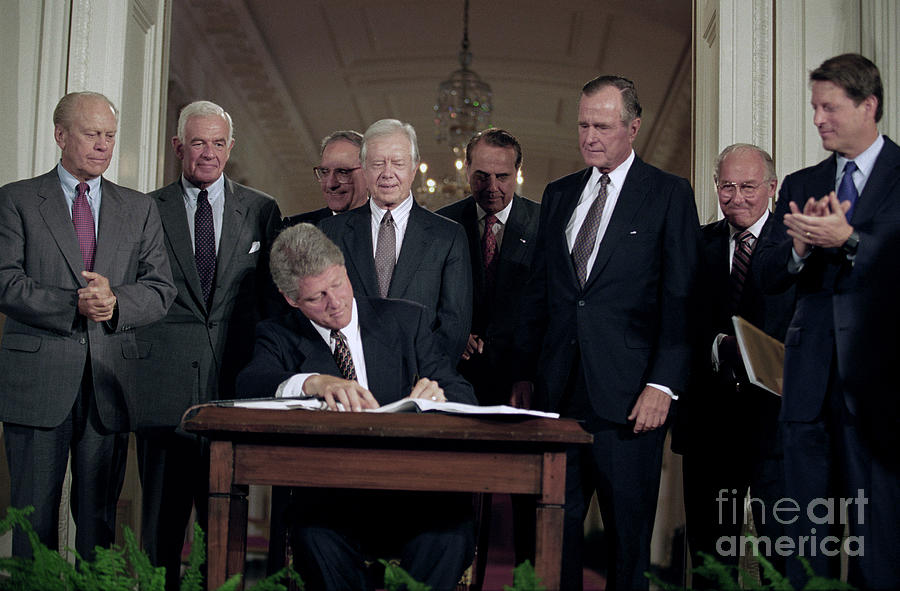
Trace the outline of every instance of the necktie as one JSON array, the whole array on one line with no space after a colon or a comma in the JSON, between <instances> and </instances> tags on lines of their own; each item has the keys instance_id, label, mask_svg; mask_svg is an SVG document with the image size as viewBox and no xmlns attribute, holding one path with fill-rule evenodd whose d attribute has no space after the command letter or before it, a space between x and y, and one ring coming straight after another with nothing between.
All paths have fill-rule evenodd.
<instances>
[{"instance_id":1,"label":"necktie","mask_svg":"<svg viewBox=\"0 0 900 591\"><path fill-rule=\"evenodd\" d=\"M740 303L743 286L748 273L752 252L756 240L749 230L745 230L735 236L735 247L732 261L731 280L731 308L733 312L737 313Z\"/></svg>"},{"instance_id":2,"label":"necktie","mask_svg":"<svg viewBox=\"0 0 900 591\"><path fill-rule=\"evenodd\" d=\"M571 254L580 286L584 287L587 277L587 263L593 251L603 211L607 197L607 189L610 179L606 173L600 177L598 195L591 204L583 223L577 234Z\"/></svg>"},{"instance_id":3,"label":"necktie","mask_svg":"<svg viewBox=\"0 0 900 591\"><path fill-rule=\"evenodd\" d=\"M205 304L209 304L216 267L215 237L211 205L208 200L208 191L204 189L199 192L195 214L195 261L200 278Z\"/></svg>"},{"instance_id":4,"label":"necktie","mask_svg":"<svg viewBox=\"0 0 900 591\"><path fill-rule=\"evenodd\" d=\"M496 237L494 233L494 227L499 221L496 215L490 214L485 217L485 222L484 233L482 241L482 250L485 279L485 287L488 294L493 293L493 288L496 275L498 256L498 246Z\"/></svg>"},{"instance_id":5,"label":"necktie","mask_svg":"<svg viewBox=\"0 0 900 591\"><path fill-rule=\"evenodd\" d=\"M858 197L858 192L853 179L853 174L858 168L854 161L848 161L845 165L841 182L839 186L837 195L840 202L849 201L851 206L846 213L846 217L849 222L852 215L856 201Z\"/></svg>"},{"instance_id":6,"label":"necktie","mask_svg":"<svg viewBox=\"0 0 900 591\"><path fill-rule=\"evenodd\" d=\"M87 183L81 181L77 186L77 194L72 206L72 219L83 260L84 270L93 271L96 243L94 219L87 197L89 187Z\"/></svg>"},{"instance_id":7,"label":"necktie","mask_svg":"<svg viewBox=\"0 0 900 591\"><path fill-rule=\"evenodd\" d=\"M331 337L335 342L335 346L332 353L335 361L340 371L343 378L349 380L356 380L357 378L349 347L343 334L337 330L331 330Z\"/></svg>"},{"instance_id":8,"label":"necktie","mask_svg":"<svg viewBox=\"0 0 900 591\"><path fill-rule=\"evenodd\" d=\"M390 211L386 211L381 221L378 233L375 257L375 264L379 287L381 297L387 297L389 287L396 260L396 239L395 228Z\"/></svg>"}]
</instances>

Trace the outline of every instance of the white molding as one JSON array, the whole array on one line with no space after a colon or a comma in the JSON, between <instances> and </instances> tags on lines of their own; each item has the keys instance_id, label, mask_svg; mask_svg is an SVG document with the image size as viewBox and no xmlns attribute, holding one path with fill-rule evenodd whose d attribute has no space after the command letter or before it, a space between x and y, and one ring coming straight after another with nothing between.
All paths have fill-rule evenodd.
<instances>
[{"instance_id":1,"label":"white molding","mask_svg":"<svg viewBox=\"0 0 900 591\"><path fill-rule=\"evenodd\" d=\"M900 76L897 69L897 58L900 53L900 6L896 0L868 0L861 3L861 52L868 57L879 67L884 88L885 106L883 117L879 124L879 129L896 141L900 138Z\"/></svg>"}]
</instances>

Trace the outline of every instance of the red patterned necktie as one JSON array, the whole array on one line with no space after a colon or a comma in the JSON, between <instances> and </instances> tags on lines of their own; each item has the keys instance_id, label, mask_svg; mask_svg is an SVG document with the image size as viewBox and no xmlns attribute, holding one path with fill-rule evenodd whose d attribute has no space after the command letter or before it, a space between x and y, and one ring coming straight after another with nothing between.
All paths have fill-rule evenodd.
<instances>
[{"instance_id":1,"label":"red patterned necktie","mask_svg":"<svg viewBox=\"0 0 900 591\"><path fill-rule=\"evenodd\" d=\"M208 191L204 189L199 192L195 214L195 260L201 283L205 303L209 304L216 267L215 237L212 210L208 198Z\"/></svg>"},{"instance_id":2,"label":"red patterned necktie","mask_svg":"<svg viewBox=\"0 0 900 591\"><path fill-rule=\"evenodd\" d=\"M598 195L591 204L576 237L571 253L580 287L584 287L587 279L587 265L594 248L601 219L607 196L607 187L611 179L607 174L603 174L598 184L599 188Z\"/></svg>"},{"instance_id":3,"label":"red patterned necktie","mask_svg":"<svg viewBox=\"0 0 900 591\"><path fill-rule=\"evenodd\" d=\"M96 243L94 217L87 199L89 188L88 183L80 182L77 186L77 194L72 207L72 218L82 257L85 270L93 271Z\"/></svg>"},{"instance_id":4,"label":"red patterned necktie","mask_svg":"<svg viewBox=\"0 0 900 591\"><path fill-rule=\"evenodd\" d=\"M490 214L485 217L485 222L484 233L482 243L482 250L485 279L485 287L488 294L492 293L496 276L498 247L497 240L494 231L494 225L500 222L495 214Z\"/></svg>"},{"instance_id":5,"label":"red patterned necktie","mask_svg":"<svg viewBox=\"0 0 900 591\"><path fill-rule=\"evenodd\" d=\"M349 380L357 380L356 374L349 347L343 334L337 330L331 330L331 337L335 342L335 346L332 354L343 378Z\"/></svg>"},{"instance_id":6,"label":"red patterned necktie","mask_svg":"<svg viewBox=\"0 0 900 591\"><path fill-rule=\"evenodd\" d=\"M751 256L756 239L749 230L746 230L735 236L735 247L732 261L731 280L731 304L733 312L737 312L740 304L742 291L749 269Z\"/></svg>"}]
</instances>

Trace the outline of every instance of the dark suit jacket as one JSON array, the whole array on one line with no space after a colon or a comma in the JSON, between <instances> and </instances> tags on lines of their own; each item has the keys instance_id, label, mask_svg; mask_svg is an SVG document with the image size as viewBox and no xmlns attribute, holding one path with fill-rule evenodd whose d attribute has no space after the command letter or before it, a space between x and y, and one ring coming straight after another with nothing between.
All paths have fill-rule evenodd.
<instances>
[{"instance_id":1,"label":"dark suit jacket","mask_svg":"<svg viewBox=\"0 0 900 591\"><path fill-rule=\"evenodd\" d=\"M283 221L283 227L285 228L302 223L309 223L315 225L319 223L321 220L334 216L333 212L327 207L323 207L323 208L291 216L285 217Z\"/></svg>"},{"instance_id":2,"label":"dark suit jacket","mask_svg":"<svg viewBox=\"0 0 900 591\"><path fill-rule=\"evenodd\" d=\"M55 167L48 174L0 187L0 310L7 315L0 350L0 420L37 427L57 427L68 416L79 392L86 363L90 363L95 400L104 426L114 431L129 431L130 423L123 397L133 390L133 375L129 373L126 361L137 356L134 329L163 317L175 295L157 207L148 196L103 179L94 270L107 278L117 299L117 322L91 322L78 314L76 290L87 285L80 273L84 268L77 237Z\"/></svg>"},{"instance_id":3,"label":"dark suit jacket","mask_svg":"<svg viewBox=\"0 0 900 591\"><path fill-rule=\"evenodd\" d=\"M399 255L388 292L388 297L411 300L427 307L431 316L431 324L444 350L452 360L459 359L465 347L471 325L472 280L465 233L461 226L423 208L414 202ZM379 297L379 292L372 245L371 212L369 203L350 211L321 221L319 226L342 250L346 259L346 267L356 295Z\"/></svg>"},{"instance_id":4,"label":"dark suit jacket","mask_svg":"<svg viewBox=\"0 0 900 591\"><path fill-rule=\"evenodd\" d=\"M477 404L471 386L456 373L431 332L428 312L424 307L411 302L362 297L356 297L369 389L381 405L401 399L409 394L418 376L438 381L449 401ZM308 319L295 309L284 315L258 324L252 361L238 376L238 390L255 397L269 397L274 395L279 384L298 373L318 373L341 376L329 348Z\"/></svg>"},{"instance_id":5,"label":"dark suit jacket","mask_svg":"<svg viewBox=\"0 0 900 591\"><path fill-rule=\"evenodd\" d=\"M762 454L776 454L781 448L778 432L778 416L780 409L780 398L741 379L737 388L730 368L723 367L721 372L714 372L711 361L712 345L718 334L735 335L731 314L735 313L782 342L794 309L795 292L792 288L778 294L765 295L753 277L759 250L754 248L749 271L742 290L740 303L736 312L731 311L731 288L729 252L730 228L726 219L702 226L696 321L696 364L689 395L679 407L679 414L673 434L673 449L687 452L693 449L707 453L717 444L722 444L724 454L730 453L731 447L723 444L740 440L741 446L753 443ZM760 233L757 245L766 240L780 221L770 214Z\"/></svg>"},{"instance_id":6,"label":"dark suit jacket","mask_svg":"<svg viewBox=\"0 0 900 591\"><path fill-rule=\"evenodd\" d=\"M647 383L658 383L683 394L687 387L691 357L689 307L697 269L699 224L690 183L642 162L637 156L629 171L584 289L579 286L565 237L565 229L591 173L590 167L548 184L543 196L534 265L520 324L520 372L535 381L536 395L548 410L558 410L574 360L577 343L591 404L598 417L624 425L636 399Z\"/></svg>"},{"instance_id":7,"label":"dark suit jacket","mask_svg":"<svg viewBox=\"0 0 900 591\"><path fill-rule=\"evenodd\" d=\"M272 197L225 178L225 207L218 252L215 282L209 309L205 305L196 266L180 180L152 193L158 205L165 233L165 242L179 294L164 320L136 331L141 358L135 363L139 375L138 386L130 400L140 427L177 426L183 413L189 406L211 400L235 398L234 382L237 372L250 360L255 325L260 319L287 308L274 287L269 272L268 260L271 244L280 228L281 217L278 205Z\"/></svg>"},{"instance_id":8,"label":"dark suit jacket","mask_svg":"<svg viewBox=\"0 0 900 591\"><path fill-rule=\"evenodd\" d=\"M541 205L515 194L504 231L497 267L493 293L486 293L484 268L476 202L471 195L436 212L461 224L467 233L473 281L472 327L471 332L481 337L485 344L483 353L461 361L458 367L463 376L475 386L476 393L482 404L508 404L512 380L512 365L518 361L511 355L520 309L521 295L530 273Z\"/></svg>"},{"instance_id":9,"label":"dark suit jacket","mask_svg":"<svg viewBox=\"0 0 900 591\"><path fill-rule=\"evenodd\" d=\"M900 423L900 397L896 372L900 362L900 341L897 337L900 315L896 300L900 289L900 273L895 272L900 256L900 147L885 136L885 143L854 209L851 223L861 238L853 264L839 249L815 249L799 274L790 274L787 270L793 244L782 222L761 246L756 272L765 289L774 293L796 284L797 306L785 339L786 344L782 420L808 422L816 419L822 409L829 379L829 365L836 351L837 371L850 412L873 425L873 432L897 434ZM801 210L808 197L822 197L835 189L836 157L832 156L818 164L789 175L783 182L775 213L779 221L789 210L789 202L796 202Z\"/></svg>"}]
</instances>

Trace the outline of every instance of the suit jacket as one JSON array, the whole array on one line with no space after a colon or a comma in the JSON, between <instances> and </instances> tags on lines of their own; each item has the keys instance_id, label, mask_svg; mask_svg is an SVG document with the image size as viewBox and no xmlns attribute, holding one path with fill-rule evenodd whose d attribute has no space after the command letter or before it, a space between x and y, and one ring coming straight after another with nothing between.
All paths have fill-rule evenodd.
<instances>
[{"instance_id":1,"label":"suit jacket","mask_svg":"<svg viewBox=\"0 0 900 591\"><path fill-rule=\"evenodd\" d=\"M431 331L429 314L424 307L413 302L361 297L356 299L369 388L381 406L408 396L418 377L426 377L438 382L449 401L477 404L472 388L454 369ZM272 397L279 384L298 373L318 373L340 376L340 371L328 346L307 318L297 309L286 314L260 323L257 328L256 340L252 362L238 375L238 388L249 395L257 397Z\"/></svg>"},{"instance_id":2,"label":"suit jacket","mask_svg":"<svg viewBox=\"0 0 900 591\"><path fill-rule=\"evenodd\" d=\"M766 291L776 292L796 284L797 306L785 338L784 396L782 403L782 420L808 422L817 418L824 404L833 356L849 411L877 427L872 432L896 434L900 425L900 394L896 372L900 362L900 340L896 335L900 320L896 298L900 290L900 275L894 271L900 258L900 147L885 136L885 142L863 191L857 200L850 223L860 235L858 250L852 262L840 249L814 249L798 274L788 273L792 242L782 222L761 246L759 266L755 269ZM782 184L775 215L781 221L792 200L801 208L810 196L818 198L835 190L836 156L832 156L818 164L787 176Z\"/></svg>"},{"instance_id":3,"label":"suit jacket","mask_svg":"<svg viewBox=\"0 0 900 591\"><path fill-rule=\"evenodd\" d=\"M690 183L634 158L584 288L579 286L564 232L590 175L590 167L548 184L543 196L532 278L529 283L519 327L520 377L535 380L537 400L550 410L558 410L575 360L577 344L589 397L596 415L606 420L623 424L646 383L657 383L683 394L687 387L691 357L689 307L697 269L699 226Z\"/></svg>"},{"instance_id":4,"label":"suit jacket","mask_svg":"<svg viewBox=\"0 0 900 591\"><path fill-rule=\"evenodd\" d=\"M459 359L465 348L471 325L472 280L465 233L461 226L443 217L428 211L413 202L404 238L388 291L388 297L411 300L427 307L431 316L431 324L444 350L452 360ZM348 212L322 220L319 226L342 250L346 259L346 266L355 294L376 297L380 296L374 261L372 238L370 204L366 204Z\"/></svg>"},{"instance_id":5,"label":"suit jacket","mask_svg":"<svg viewBox=\"0 0 900 591\"><path fill-rule=\"evenodd\" d=\"M493 293L487 293L477 209L474 197L470 196L436 212L461 224L467 235L473 281L472 324L471 332L481 337L485 344L483 353L461 361L458 367L463 376L475 386L476 393L482 404L504 404L508 402L512 380L512 365L517 362L512 353L516 327L520 311L521 295L530 273L541 205L518 195L514 195L510 212L504 230L497 266Z\"/></svg>"},{"instance_id":6,"label":"suit jacket","mask_svg":"<svg viewBox=\"0 0 900 591\"><path fill-rule=\"evenodd\" d=\"M234 382L238 371L250 361L255 324L261 319L287 308L271 281L268 262L270 247L280 228L281 218L278 206L273 197L225 178L225 207L217 257L216 275L209 308L205 304L196 265L180 180L151 194L157 203L165 232L165 243L169 256L178 293L174 303L164 319L136 331L140 357L135 363L139 378L135 394L129 400L139 427L177 426L184 412L189 406L211 400L235 398Z\"/></svg>"},{"instance_id":7,"label":"suit jacket","mask_svg":"<svg viewBox=\"0 0 900 591\"><path fill-rule=\"evenodd\" d=\"M333 212L327 207L323 207L323 208L291 216L285 217L283 221L283 228L285 228L302 223L309 223L315 225L319 223L321 220L334 216Z\"/></svg>"},{"instance_id":8,"label":"suit jacket","mask_svg":"<svg viewBox=\"0 0 900 591\"><path fill-rule=\"evenodd\" d=\"M731 239L729 224L725 219L702 226L696 321L696 361L690 394L680 408L673 435L673 447L678 451L698 450L709 453L710 443L736 442L742 445L753 445L763 454L776 454L781 448L778 427L778 417L781 405L780 398L743 380L737 386L729 367L715 373L711 361L712 346L718 334L735 335L731 315L737 314L779 341L783 341L794 309L795 293L793 288L777 294L764 294L752 275L758 260L759 248L754 248L737 311L731 310L731 289L729 243ZM760 231L757 246L766 240L780 222L771 213ZM725 445L724 453L730 453L731 447Z\"/></svg>"},{"instance_id":9,"label":"suit jacket","mask_svg":"<svg viewBox=\"0 0 900 591\"><path fill-rule=\"evenodd\" d=\"M75 231L56 168L41 176L0 187L0 310L7 315L0 347L0 420L37 427L57 427L68 415L78 395L87 362L91 368L95 400L103 424L112 431L129 431L130 422L123 398L133 390L133 377L126 362L138 355L134 329L163 317L175 295L157 207L148 196L102 179L102 195L97 234L94 271L106 277L117 299L117 317L114 322L93 323L77 313L77 290L87 285L80 273L84 267Z\"/></svg>"}]
</instances>

